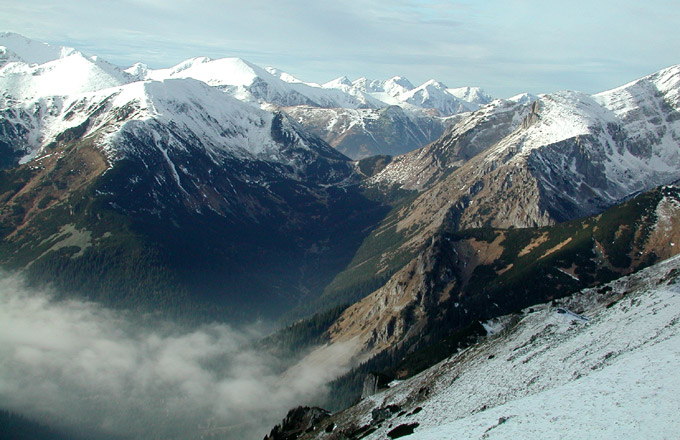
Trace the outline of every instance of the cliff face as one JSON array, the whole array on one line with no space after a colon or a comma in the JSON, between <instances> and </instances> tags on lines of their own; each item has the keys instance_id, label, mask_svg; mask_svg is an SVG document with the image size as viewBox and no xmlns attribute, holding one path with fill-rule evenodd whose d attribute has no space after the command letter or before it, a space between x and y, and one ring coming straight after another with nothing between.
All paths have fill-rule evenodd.
<instances>
[{"instance_id":1,"label":"cliff face","mask_svg":"<svg viewBox=\"0 0 680 440\"><path fill-rule=\"evenodd\" d=\"M660 188L592 217L548 227L521 229L480 229L459 232L455 227L442 229L421 252L390 278L385 285L346 310L329 329L331 343L357 342L355 355L365 359L394 347L421 346L462 329L478 320L484 320L540 302L567 295L581 288L598 284L629 273L654 262L678 254L680 193L677 187L669 186Z\"/></svg>"}]
</instances>

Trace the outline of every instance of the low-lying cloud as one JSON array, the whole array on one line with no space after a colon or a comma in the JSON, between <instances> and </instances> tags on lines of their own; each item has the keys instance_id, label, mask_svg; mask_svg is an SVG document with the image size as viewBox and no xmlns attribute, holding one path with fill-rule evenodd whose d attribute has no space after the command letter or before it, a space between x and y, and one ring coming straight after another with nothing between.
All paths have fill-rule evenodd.
<instances>
[{"instance_id":1,"label":"low-lying cloud","mask_svg":"<svg viewBox=\"0 0 680 440\"><path fill-rule=\"evenodd\" d=\"M324 384L345 369L336 361L343 356L336 351L333 361L324 362L322 355L281 374L279 362L269 355L251 348L258 332L238 330L225 325L212 324L189 330L175 328L167 323L144 324L133 316L83 301L53 301L49 292L27 290L17 276L2 276L0 282L0 406L50 424L95 437L152 438L262 438L290 407L320 399L324 391Z\"/></svg>"}]
</instances>

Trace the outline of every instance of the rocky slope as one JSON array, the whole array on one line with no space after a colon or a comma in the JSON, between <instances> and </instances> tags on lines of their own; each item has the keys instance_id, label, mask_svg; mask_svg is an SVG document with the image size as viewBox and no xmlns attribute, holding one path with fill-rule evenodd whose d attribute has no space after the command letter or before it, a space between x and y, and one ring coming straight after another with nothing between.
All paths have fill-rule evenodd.
<instances>
[{"instance_id":1,"label":"rocky slope","mask_svg":"<svg viewBox=\"0 0 680 440\"><path fill-rule=\"evenodd\" d=\"M680 428L674 415L677 398L677 382L668 380L678 363L678 348L680 341L678 312L680 260L676 257L597 289L587 289L563 300L539 304L485 323L488 335L486 340L449 358L407 381L393 381L388 388L364 399L356 405L323 420L298 438L336 439L343 438L396 438L412 433L411 438L445 438L453 435L468 438L505 438L512 436L551 438L580 438L586 433L609 437L641 434L649 438L669 438Z\"/></svg>"},{"instance_id":2,"label":"rocky slope","mask_svg":"<svg viewBox=\"0 0 680 440\"><path fill-rule=\"evenodd\" d=\"M461 330L475 320L484 320L538 302L566 295L580 288L597 284L638 269L660 259L669 258L677 253L676 244L680 238L680 193L677 187L663 187L609 210L598 216L545 228L498 230L493 229L458 232L454 229L444 230L435 236L425 249L387 281L383 287L349 307L330 328L330 342L359 342L357 355L364 359L389 348L397 347L401 344L425 344L423 337L437 339L434 328L443 327L449 334ZM531 285L526 284L525 279L532 279Z\"/></svg>"},{"instance_id":3,"label":"rocky slope","mask_svg":"<svg viewBox=\"0 0 680 440\"><path fill-rule=\"evenodd\" d=\"M496 101L468 116L462 117L436 142L421 149L396 158L370 180L371 186L388 192L395 189L418 191L420 195L398 215L397 228L408 236L407 245L422 245L444 221L452 221L461 229L476 227L522 227L541 226L594 214L630 196L679 178L680 132L678 98L680 67L674 66L615 90L601 93L592 97L573 92L563 92L538 97L534 102Z\"/></svg>"},{"instance_id":4,"label":"rocky slope","mask_svg":"<svg viewBox=\"0 0 680 440\"><path fill-rule=\"evenodd\" d=\"M390 105L380 109L357 111L341 109L324 109L304 107L292 107L285 110L306 127L322 137L333 146L353 159L360 159L375 155L397 155L411 151L435 141L452 122L458 114L473 111L490 102L493 99L478 87L465 87L451 89L433 79L418 87L414 86L408 79L396 76L387 80L371 80L360 78L352 82L344 76L323 85L324 88L339 90L354 96L368 96Z\"/></svg>"},{"instance_id":5,"label":"rocky slope","mask_svg":"<svg viewBox=\"0 0 680 440\"><path fill-rule=\"evenodd\" d=\"M377 155L396 155L410 152L439 138L443 133L446 126L450 123L449 119L432 117L420 111L410 111L394 105L378 109L317 108L305 106L287 107L282 109L307 129L322 138L337 150L353 159L360 159Z\"/></svg>"}]
</instances>

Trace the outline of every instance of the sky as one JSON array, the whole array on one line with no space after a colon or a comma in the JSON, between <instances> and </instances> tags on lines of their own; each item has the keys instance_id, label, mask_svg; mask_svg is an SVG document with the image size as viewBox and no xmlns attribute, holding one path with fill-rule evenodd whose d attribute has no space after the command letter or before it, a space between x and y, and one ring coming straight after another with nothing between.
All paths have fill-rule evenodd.
<instances>
[{"instance_id":1,"label":"sky","mask_svg":"<svg viewBox=\"0 0 680 440\"><path fill-rule=\"evenodd\" d=\"M67 45L125 67L140 61L154 68L169 67L191 57L206 56L213 58L237 56L264 67L277 67L305 81L322 83L338 77L382 79L401 74L417 85L433 77L450 87L479 86L496 97L508 97L522 92L545 93L566 89L592 93L609 89L680 62L680 2L676 0L572 0L568 2L549 0L287 0L283 1L251 0L247 2L228 0L26 0L18 1L0 0L0 29L52 44Z\"/></svg>"}]
</instances>

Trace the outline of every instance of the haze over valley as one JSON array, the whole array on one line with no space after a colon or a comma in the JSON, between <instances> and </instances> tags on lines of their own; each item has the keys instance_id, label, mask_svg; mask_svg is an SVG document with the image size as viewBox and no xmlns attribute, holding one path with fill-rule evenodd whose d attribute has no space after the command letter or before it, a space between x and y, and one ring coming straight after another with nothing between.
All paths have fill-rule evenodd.
<instances>
[{"instance_id":1,"label":"haze over valley","mask_svg":"<svg viewBox=\"0 0 680 440\"><path fill-rule=\"evenodd\" d=\"M322 83L238 57L193 57L161 69L139 61L120 67L95 54L5 31L0 36L0 438L213 439L497 438L573 438L591 429L601 437L669 438L680 432L675 416L678 384L671 373L680 363L677 313L680 231L680 65L669 65L598 91L553 91L497 95L480 84L452 84L433 79L415 83L397 73L378 78L340 76Z\"/></svg>"}]
</instances>

